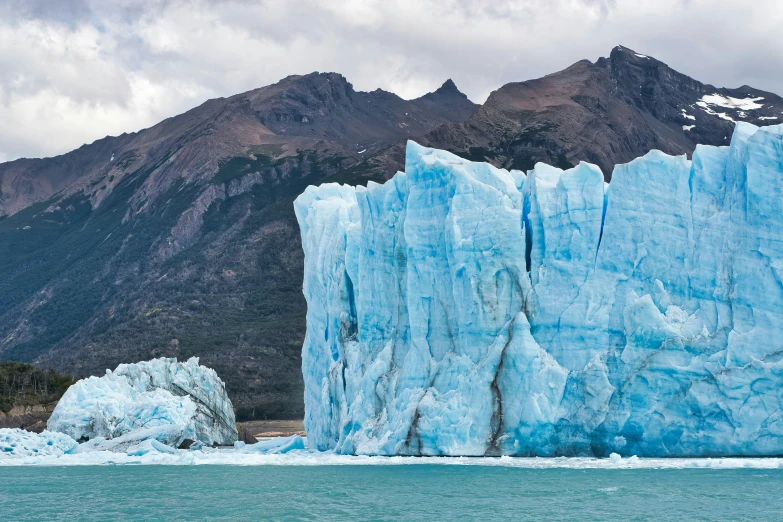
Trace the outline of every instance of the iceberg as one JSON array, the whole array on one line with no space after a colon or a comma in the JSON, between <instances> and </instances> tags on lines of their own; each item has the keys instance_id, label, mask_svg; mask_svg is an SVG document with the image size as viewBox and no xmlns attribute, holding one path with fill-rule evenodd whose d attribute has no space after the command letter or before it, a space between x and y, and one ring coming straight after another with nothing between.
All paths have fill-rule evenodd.
<instances>
[{"instance_id":1,"label":"iceberg","mask_svg":"<svg viewBox=\"0 0 783 522\"><path fill-rule=\"evenodd\" d=\"M304 294L308 303L306 336L302 354L305 385L305 425L309 447L344 454L378 455L672 457L783 455L783 125L759 128L738 122L729 147L697 146L691 160L655 151L615 169L609 186L598 167L584 162L565 171L540 163L526 173L504 170L408 142L405 169L386 183L355 187L328 184L308 188L294 203L305 253Z\"/></svg>"},{"instance_id":2,"label":"iceberg","mask_svg":"<svg viewBox=\"0 0 783 522\"><path fill-rule=\"evenodd\" d=\"M48 422L48 430L64 434L81 443L78 451L126 451L150 439L172 447L196 442L205 445L232 445L238 438L233 408L222 381L213 370L200 365L197 357L184 362L163 358L132 364L120 364L114 372L107 370L105 376L82 379L70 387L60 400ZM141 450L147 451L157 447L148 442Z\"/></svg>"}]
</instances>

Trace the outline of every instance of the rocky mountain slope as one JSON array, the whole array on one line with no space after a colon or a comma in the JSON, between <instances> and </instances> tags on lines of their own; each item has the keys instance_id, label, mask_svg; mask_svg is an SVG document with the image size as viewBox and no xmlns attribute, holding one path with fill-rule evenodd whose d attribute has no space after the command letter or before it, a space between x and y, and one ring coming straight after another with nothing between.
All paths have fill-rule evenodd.
<instances>
[{"instance_id":1,"label":"rocky mountain slope","mask_svg":"<svg viewBox=\"0 0 783 522\"><path fill-rule=\"evenodd\" d=\"M783 121L783 99L748 87L721 89L698 82L651 58L619 46L595 63L584 61L544 78L504 85L478 109L449 81L434 92L409 102L385 91L356 92L342 76L334 73L287 77L276 84L228 98L217 99L141 132L103 139L65 155L47 159L21 159L0 166L0 359L30 361L79 376L158 356L185 358L196 355L224 379L240 420L255 418L294 418L302 414L301 354L306 309L302 291L303 253L291 202L308 185L331 181L357 183L387 179L403 166L404 141L408 138L503 167L529 169L538 160L565 167L584 159L600 165L608 179L612 166L656 148L672 153L691 153L696 143L727 144L736 120L766 125Z\"/></svg>"},{"instance_id":2,"label":"rocky mountain slope","mask_svg":"<svg viewBox=\"0 0 783 522\"><path fill-rule=\"evenodd\" d=\"M444 123L464 121L477 107L449 80L439 89L420 98L409 101L379 89L372 92L356 92L345 78L335 73L314 74L287 77L276 84L230 97L211 100L192 110L137 133L105 138L58 157L42 159L21 159L0 165L0 216L9 215L58 194L59 198L79 192L88 195L94 207L127 175L143 169L153 171L150 180L145 182L144 196L155 197L176 180L202 181L213 176L219 168L218 162L234 157L249 157L253 155L252 147L269 145L262 154L272 160L295 155L297 150L323 150L349 164L398 142L403 138L418 136Z\"/></svg>"},{"instance_id":3,"label":"rocky mountain slope","mask_svg":"<svg viewBox=\"0 0 783 522\"><path fill-rule=\"evenodd\" d=\"M197 354L225 380L240 418L297 417L302 411L300 357L306 307L301 292L302 270L301 245L291 202L303 189L361 161L362 156L441 125L466 119L476 107L449 80L441 89L410 102L383 91L357 92L340 74L315 74L286 78L277 84L225 99L211 100L195 109L135 134L106 138L59 157L39 160L24 159L0 165L0 340L0 359L31 361L76 375L99 374L121 362L133 362L163 355L184 359Z\"/></svg>"},{"instance_id":4,"label":"rocky mountain slope","mask_svg":"<svg viewBox=\"0 0 783 522\"><path fill-rule=\"evenodd\" d=\"M762 126L783 123L783 98L745 85L731 90L702 83L674 70L655 58L618 46L608 56L593 63L583 59L564 70L538 79L505 85L491 94L486 102L465 122L441 126L417 140L422 144L451 151L469 159L488 162L499 167L529 170L539 161L562 167L570 167L584 160L599 165L609 181L614 164L627 162L655 148L670 154L691 154L696 144L728 145L736 121L744 121ZM386 178L403 167L405 145L399 144L364 162L362 167L367 176Z\"/></svg>"}]
</instances>

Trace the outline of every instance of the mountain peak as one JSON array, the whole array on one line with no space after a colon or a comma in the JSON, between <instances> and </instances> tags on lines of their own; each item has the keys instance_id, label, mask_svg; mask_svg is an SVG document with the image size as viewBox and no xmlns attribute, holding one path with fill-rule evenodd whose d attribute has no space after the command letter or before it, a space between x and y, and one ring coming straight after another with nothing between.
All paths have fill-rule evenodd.
<instances>
[{"instance_id":1,"label":"mountain peak","mask_svg":"<svg viewBox=\"0 0 783 522\"><path fill-rule=\"evenodd\" d=\"M454 99L461 99L471 104L475 108L474 104L468 100L467 95L460 91L452 79L449 78L437 89L418 98L418 100L439 99L445 98Z\"/></svg>"},{"instance_id":2,"label":"mountain peak","mask_svg":"<svg viewBox=\"0 0 783 522\"><path fill-rule=\"evenodd\" d=\"M453 80L449 78L434 92L437 93L456 93L463 94L457 87Z\"/></svg>"},{"instance_id":3,"label":"mountain peak","mask_svg":"<svg viewBox=\"0 0 783 522\"><path fill-rule=\"evenodd\" d=\"M295 84L306 90L321 90L327 88L331 90L335 90L343 92L354 92L353 85L342 74L334 72L315 72L299 77Z\"/></svg>"},{"instance_id":4,"label":"mountain peak","mask_svg":"<svg viewBox=\"0 0 783 522\"><path fill-rule=\"evenodd\" d=\"M460 120L466 120L475 110L478 106L471 101L466 95L459 90L453 80L447 79L439 88L416 99L411 101L423 107L428 107L432 110L446 115L450 114L457 115Z\"/></svg>"},{"instance_id":5,"label":"mountain peak","mask_svg":"<svg viewBox=\"0 0 783 522\"><path fill-rule=\"evenodd\" d=\"M619 45L611 50L610 54L610 58L621 57L628 57L633 56L641 58L648 58L648 56L637 52L630 48Z\"/></svg>"},{"instance_id":6,"label":"mountain peak","mask_svg":"<svg viewBox=\"0 0 783 522\"><path fill-rule=\"evenodd\" d=\"M613 63L631 63L642 66L647 65L652 65L661 62L653 57L645 54L639 53L629 48L619 45L614 47L610 53L609 61Z\"/></svg>"}]
</instances>

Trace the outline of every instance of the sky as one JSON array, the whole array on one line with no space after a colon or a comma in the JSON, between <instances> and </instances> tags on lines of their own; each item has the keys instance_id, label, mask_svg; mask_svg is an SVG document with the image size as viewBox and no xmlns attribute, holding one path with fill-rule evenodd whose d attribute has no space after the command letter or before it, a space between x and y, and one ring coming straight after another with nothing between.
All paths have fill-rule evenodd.
<instances>
[{"instance_id":1,"label":"sky","mask_svg":"<svg viewBox=\"0 0 783 522\"><path fill-rule=\"evenodd\" d=\"M482 103L491 91L506 83L541 77L585 58L594 61L618 44L654 57L703 82L726 87L750 86L783 94L783 3L776 0L565 0L107 0L0 0L0 161L61 154L102 137L140 130L216 97L227 96L270 84L290 74L333 71L343 74L359 90L384 89L410 99L435 89L450 77L474 102Z\"/></svg>"}]
</instances>

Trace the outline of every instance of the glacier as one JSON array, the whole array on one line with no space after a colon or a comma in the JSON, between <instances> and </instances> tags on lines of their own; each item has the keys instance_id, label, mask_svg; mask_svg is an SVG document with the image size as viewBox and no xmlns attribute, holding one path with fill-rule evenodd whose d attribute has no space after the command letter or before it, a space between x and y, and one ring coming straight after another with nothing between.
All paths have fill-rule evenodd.
<instances>
[{"instance_id":1,"label":"glacier","mask_svg":"<svg viewBox=\"0 0 783 522\"><path fill-rule=\"evenodd\" d=\"M200 365L198 358L194 357L185 362L179 362L175 359L163 358L131 364L121 364L113 371L107 370L105 376L85 378L72 385L61 398L47 424L48 430L64 434L81 443L78 451L124 451L150 440L172 447L178 447L187 441L204 445L232 445L238 438L233 407L223 383L214 370ZM147 451L153 446L146 442Z\"/></svg>"},{"instance_id":2,"label":"glacier","mask_svg":"<svg viewBox=\"0 0 783 522\"><path fill-rule=\"evenodd\" d=\"M308 446L343 454L440 456L620 456L661 457L766 456L783 453L783 129L738 123L729 147L697 146L691 160L655 151L615 169L608 185L598 167L584 162L566 171L539 163L529 172L508 171L408 142L405 169L386 183L355 187L332 184L310 187L294 202L305 254L304 293L308 306L306 336L302 352Z\"/></svg>"}]
</instances>

